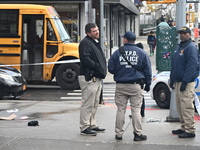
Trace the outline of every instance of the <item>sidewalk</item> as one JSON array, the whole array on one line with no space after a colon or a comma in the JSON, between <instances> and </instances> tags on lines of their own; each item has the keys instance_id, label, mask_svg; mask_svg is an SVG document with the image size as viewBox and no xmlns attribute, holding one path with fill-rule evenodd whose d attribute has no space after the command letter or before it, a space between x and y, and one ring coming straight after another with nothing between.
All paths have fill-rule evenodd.
<instances>
[{"instance_id":1,"label":"sidewalk","mask_svg":"<svg viewBox=\"0 0 200 150\"><path fill-rule=\"evenodd\" d=\"M0 102L0 115L7 114L6 110L13 108L17 108L20 112L15 113L18 117L13 120L8 121L4 120L0 120L0 150L51 150L101 150L99 149L110 150L135 149L139 150L146 149L163 150L182 149L180 150L196 149L200 149L200 121L198 117L196 117L196 134L196 138L192 139L180 139L175 135L171 135L171 130L179 128L180 123L165 122L166 118L169 114L169 110L163 109L154 109L146 108L146 116L142 119L143 133L147 135L147 141L137 142L133 142L133 129L129 119L130 109L127 109L124 128L127 128L123 136L123 141L116 141L114 129L115 124L116 106L113 104L100 105L97 114L97 123L101 127L106 128L105 133L98 133L97 136L89 137L91 136L81 136L79 128L79 114L80 102L73 102L61 101L57 102L41 101L20 101L4 100ZM36 119L39 122L39 126L33 127L27 126L28 122ZM149 118L160 119L160 122L146 122ZM28 120L19 120L23 116L28 116Z\"/></svg>"}]
</instances>

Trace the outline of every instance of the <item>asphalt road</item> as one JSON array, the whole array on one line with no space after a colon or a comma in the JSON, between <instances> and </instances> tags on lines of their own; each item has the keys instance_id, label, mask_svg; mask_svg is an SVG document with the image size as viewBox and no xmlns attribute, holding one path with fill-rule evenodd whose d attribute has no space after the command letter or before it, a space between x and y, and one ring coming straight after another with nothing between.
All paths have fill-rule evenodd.
<instances>
[{"instance_id":1,"label":"asphalt road","mask_svg":"<svg viewBox=\"0 0 200 150\"><path fill-rule=\"evenodd\" d=\"M59 87L60 86L50 85L28 85L27 91L26 92L24 96L20 98L20 100L35 101L76 101L81 101L81 90L64 90ZM115 83L112 83L108 84L104 84L103 87L103 101L106 103L114 103L115 87ZM150 97L150 93L146 93L144 92L145 101L146 107L151 108L158 108L158 107L154 100Z\"/></svg>"},{"instance_id":2,"label":"asphalt road","mask_svg":"<svg viewBox=\"0 0 200 150\"><path fill-rule=\"evenodd\" d=\"M72 91L66 90L62 90L59 86L53 85L29 85L27 86L27 90L25 94L26 95L24 95L19 99L25 100L29 100L46 101L58 101L61 99L59 98L65 96L70 92L74 92Z\"/></svg>"}]
</instances>

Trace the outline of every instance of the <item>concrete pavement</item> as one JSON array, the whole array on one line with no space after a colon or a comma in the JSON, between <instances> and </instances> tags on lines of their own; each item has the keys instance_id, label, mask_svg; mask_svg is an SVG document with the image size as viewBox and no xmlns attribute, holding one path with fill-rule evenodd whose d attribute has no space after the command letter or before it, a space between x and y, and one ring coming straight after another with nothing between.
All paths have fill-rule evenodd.
<instances>
[{"instance_id":1,"label":"concrete pavement","mask_svg":"<svg viewBox=\"0 0 200 150\"><path fill-rule=\"evenodd\" d=\"M0 150L76 150L101 150L99 149L110 150L135 149L140 150L144 149L155 150L159 150L161 149L166 150L179 149L183 150L198 149L200 148L200 118L196 115L196 138L190 139L180 139L175 135L171 135L171 130L179 128L179 123L165 122L166 118L169 114L169 110L163 109L156 109L146 108L145 118L142 118L143 134L147 134L147 141L137 142L133 142L133 131L129 116L130 112L130 108L127 108L126 119L125 117L126 122L124 128L126 128L122 141L116 141L114 137L115 135L114 128L115 124L116 106L108 103L104 105L99 106L97 114L97 122L100 127L106 128L105 133L98 133L95 137L82 136L80 135L79 124L79 109L81 104L80 102L58 101L31 101L17 100L19 101L11 100L2 100L0 103L0 115L10 115L6 110L17 108L19 111L15 113L18 117L13 120L8 121L6 120L0 120ZM33 127L27 126L28 122L36 119L39 123L39 126ZM161 122L147 122L149 118L159 119ZM28 120L22 120L19 118L24 116L28 116Z\"/></svg>"},{"instance_id":2,"label":"concrete pavement","mask_svg":"<svg viewBox=\"0 0 200 150\"><path fill-rule=\"evenodd\" d=\"M196 127L196 137L191 139L179 139L178 136L171 134L171 130L179 128L180 124L176 122L166 122L166 117L169 116L169 110L156 108L146 108L144 118L142 118L143 134L147 135L147 141L135 142L133 140L133 131L129 116L131 114L129 108L127 108L124 127L126 130L123 136L123 141L116 141L114 129L115 125L116 107L114 103L107 103L104 105L100 105L97 112L97 124L101 127L106 129L105 133L98 133L97 136L90 137L80 135L79 125L80 101L37 101L15 100L0 100L0 116L8 116L12 114L7 112L7 110L13 110L18 109L18 112L13 112L18 116L13 120L0 120L0 150L73 150L98 150L102 149L107 150L120 150L124 149L129 150L137 149L138 150L179 150L195 150L200 149L200 120L199 116L195 115ZM36 119L39 123L39 126L33 127L27 126L28 122ZM108 74L103 84L113 83L112 75ZM159 122L147 122L150 118L159 119ZM151 57L153 71L155 66L154 57ZM25 116L29 119L23 120L19 118ZM141 36L141 42L147 39Z\"/></svg>"}]
</instances>

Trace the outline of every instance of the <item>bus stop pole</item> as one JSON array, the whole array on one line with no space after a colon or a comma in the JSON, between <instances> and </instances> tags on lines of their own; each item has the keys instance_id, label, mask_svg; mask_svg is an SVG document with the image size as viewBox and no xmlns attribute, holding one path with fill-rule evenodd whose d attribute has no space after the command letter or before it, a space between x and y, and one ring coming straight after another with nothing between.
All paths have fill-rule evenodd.
<instances>
[{"instance_id":1,"label":"bus stop pole","mask_svg":"<svg viewBox=\"0 0 200 150\"><path fill-rule=\"evenodd\" d=\"M180 118L178 112L177 113L176 101L175 94L175 90L173 90L171 91L171 95L170 108L169 115L166 119L166 122L180 122Z\"/></svg>"},{"instance_id":2,"label":"bus stop pole","mask_svg":"<svg viewBox=\"0 0 200 150\"><path fill-rule=\"evenodd\" d=\"M181 27L186 26L186 0L177 0L176 5L176 26L177 30L181 29ZM181 37L177 36L177 40L178 38L177 42L180 43L180 38Z\"/></svg>"}]
</instances>

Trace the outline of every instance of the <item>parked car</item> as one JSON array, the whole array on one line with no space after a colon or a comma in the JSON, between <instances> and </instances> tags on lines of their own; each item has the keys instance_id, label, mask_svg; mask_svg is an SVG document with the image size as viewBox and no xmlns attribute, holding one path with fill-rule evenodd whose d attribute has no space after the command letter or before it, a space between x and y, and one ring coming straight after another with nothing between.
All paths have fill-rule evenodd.
<instances>
[{"instance_id":1,"label":"parked car","mask_svg":"<svg viewBox=\"0 0 200 150\"><path fill-rule=\"evenodd\" d=\"M20 71L16 69L10 67L6 67L0 66L0 99L12 98L16 99L19 98L25 93L27 85L26 81L23 77Z\"/></svg>"},{"instance_id":2,"label":"parked car","mask_svg":"<svg viewBox=\"0 0 200 150\"><path fill-rule=\"evenodd\" d=\"M168 109L170 106L171 90L173 90L169 87L168 82L170 74L170 72L169 71L165 71L160 73L159 73L153 76L152 83L150 89L151 98L154 99L159 107ZM198 96L200 96L200 75L195 81L195 91Z\"/></svg>"}]
</instances>

